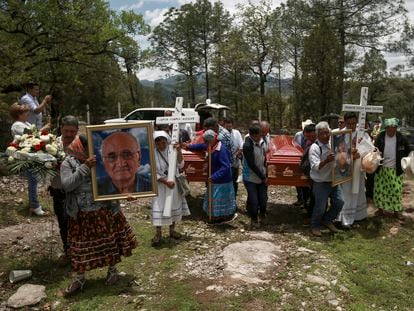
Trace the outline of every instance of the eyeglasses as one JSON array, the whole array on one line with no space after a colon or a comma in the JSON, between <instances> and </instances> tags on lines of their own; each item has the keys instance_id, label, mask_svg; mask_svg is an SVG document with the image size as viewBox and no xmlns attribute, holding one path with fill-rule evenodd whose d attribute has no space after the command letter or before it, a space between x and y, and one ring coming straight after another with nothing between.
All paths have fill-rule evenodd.
<instances>
[{"instance_id":1,"label":"eyeglasses","mask_svg":"<svg viewBox=\"0 0 414 311\"><path fill-rule=\"evenodd\" d=\"M123 151L118 154L114 152L112 152L108 153L104 158L105 159L110 163L113 163L117 161L119 156L124 160L126 161L128 160L132 160L135 154L138 153L139 153L139 151L131 152L133 151L125 150L127 151Z\"/></svg>"}]
</instances>

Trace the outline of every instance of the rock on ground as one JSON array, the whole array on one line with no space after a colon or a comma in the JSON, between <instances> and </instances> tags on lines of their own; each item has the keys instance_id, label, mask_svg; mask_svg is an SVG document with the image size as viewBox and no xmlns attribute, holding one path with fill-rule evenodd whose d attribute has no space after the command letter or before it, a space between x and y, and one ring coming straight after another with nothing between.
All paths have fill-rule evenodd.
<instances>
[{"instance_id":1,"label":"rock on ground","mask_svg":"<svg viewBox=\"0 0 414 311\"><path fill-rule=\"evenodd\" d=\"M225 265L224 273L234 279L240 280L244 282L254 284L265 283L268 281L263 278L267 271L271 268L278 265L282 259L281 260L282 251L280 247L268 241L258 240L250 240L231 244L224 248L223 253L222 252Z\"/></svg>"},{"instance_id":2,"label":"rock on ground","mask_svg":"<svg viewBox=\"0 0 414 311\"><path fill-rule=\"evenodd\" d=\"M34 305L38 303L43 299L47 297L45 290L45 286L39 285L29 284L25 284L18 288L17 292L10 297L7 302L7 306L14 308L18 308L26 306Z\"/></svg>"}]
</instances>

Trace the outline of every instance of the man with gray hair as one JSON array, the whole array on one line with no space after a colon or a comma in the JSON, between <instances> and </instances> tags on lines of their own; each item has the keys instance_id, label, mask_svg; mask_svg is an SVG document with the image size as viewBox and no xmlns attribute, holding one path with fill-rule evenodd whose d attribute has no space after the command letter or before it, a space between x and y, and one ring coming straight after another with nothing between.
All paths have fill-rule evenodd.
<instances>
[{"instance_id":1,"label":"man with gray hair","mask_svg":"<svg viewBox=\"0 0 414 311\"><path fill-rule=\"evenodd\" d=\"M142 158L140 145L138 141L131 133L120 131L111 134L103 140L101 153L104 167L108 177L98 181L98 191L99 195L119 194L123 194L139 192L152 191L151 182L138 173Z\"/></svg>"},{"instance_id":2,"label":"man with gray hair","mask_svg":"<svg viewBox=\"0 0 414 311\"><path fill-rule=\"evenodd\" d=\"M331 151L329 143L331 131L327 122L321 121L316 125L315 129L317 137L317 141L310 146L309 153L309 160L311 167L310 176L313 182L313 192L315 199L315 205L312 213L311 226L311 231L314 236L322 236L320 228L323 223L331 232L338 232L338 229L334 226L333 222L341 211L344 203L340 189L338 185L332 187L332 169L335 157ZM327 211L327 206L329 197L331 200L331 207Z\"/></svg>"}]
</instances>

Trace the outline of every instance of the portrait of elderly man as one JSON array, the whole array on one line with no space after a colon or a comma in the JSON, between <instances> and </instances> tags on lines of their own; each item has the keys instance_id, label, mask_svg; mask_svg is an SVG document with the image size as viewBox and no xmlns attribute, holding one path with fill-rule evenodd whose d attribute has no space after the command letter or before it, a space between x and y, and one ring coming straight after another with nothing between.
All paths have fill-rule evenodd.
<instances>
[{"instance_id":1,"label":"portrait of elderly man","mask_svg":"<svg viewBox=\"0 0 414 311\"><path fill-rule=\"evenodd\" d=\"M101 154L104 168L108 176L98 180L98 191L99 195L126 194L130 193L150 191L152 190L151 179L147 176L140 175L139 170L141 163L142 156L139 141L131 133L125 132L116 132L111 134L103 140L101 148Z\"/></svg>"}]
</instances>

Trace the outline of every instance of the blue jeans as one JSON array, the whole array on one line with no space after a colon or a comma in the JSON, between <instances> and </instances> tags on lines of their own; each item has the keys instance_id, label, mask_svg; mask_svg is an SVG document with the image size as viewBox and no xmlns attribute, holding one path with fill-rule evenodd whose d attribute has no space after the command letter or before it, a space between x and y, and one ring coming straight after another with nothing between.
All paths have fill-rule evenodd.
<instances>
[{"instance_id":1,"label":"blue jeans","mask_svg":"<svg viewBox=\"0 0 414 311\"><path fill-rule=\"evenodd\" d=\"M247 210L249 215L253 220L257 220L258 213L264 215L266 212L267 203L268 199L267 190L268 186L264 183L257 184L249 181L243 181L248 194L247 199Z\"/></svg>"},{"instance_id":2,"label":"blue jeans","mask_svg":"<svg viewBox=\"0 0 414 311\"><path fill-rule=\"evenodd\" d=\"M344 202L342 198L342 194L340 188L337 186L332 187L330 182L313 182L313 193L315 198L315 202L313 210L312 215L311 225L312 229L319 229L322 222L326 224L332 223L334 219L336 219L341 210L343 206ZM331 198L331 206L329 210L326 210L328 198Z\"/></svg>"},{"instance_id":3,"label":"blue jeans","mask_svg":"<svg viewBox=\"0 0 414 311\"><path fill-rule=\"evenodd\" d=\"M26 176L28 181L28 191L29 203L29 207L36 209L36 208L40 207L39 201L38 200L37 189L37 185L38 183L35 177L31 171L30 170L26 170L25 173Z\"/></svg>"}]
</instances>

